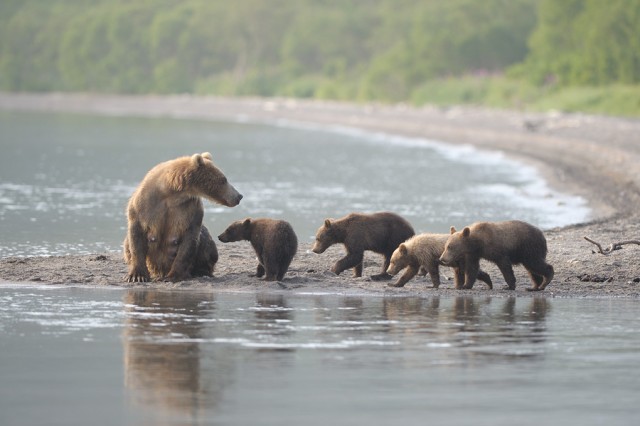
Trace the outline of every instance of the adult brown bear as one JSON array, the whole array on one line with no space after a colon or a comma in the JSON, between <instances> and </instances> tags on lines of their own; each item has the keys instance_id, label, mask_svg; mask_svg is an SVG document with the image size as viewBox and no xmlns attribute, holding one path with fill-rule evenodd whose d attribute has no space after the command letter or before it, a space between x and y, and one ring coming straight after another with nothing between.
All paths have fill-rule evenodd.
<instances>
[{"instance_id":1,"label":"adult brown bear","mask_svg":"<svg viewBox=\"0 0 640 426\"><path fill-rule=\"evenodd\" d=\"M464 288L471 288L477 278L479 269L479 262L481 258L488 260L496 264L502 273L510 290L515 290L516 279L513 272L512 265L521 263L529 273L532 283L531 291L539 291L544 290L554 276L554 268L546 262L547 244L544 235L541 230L528 223L514 220L502 222L478 222L471 225L458 232L451 226L451 232L440 260L443 265L455 265L464 260L465 268L465 279Z\"/></svg>"},{"instance_id":2,"label":"adult brown bear","mask_svg":"<svg viewBox=\"0 0 640 426\"><path fill-rule=\"evenodd\" d=\"M237 206L243 196L227 181L224 174L215 166L210 153L202 153L178 158L158 164L148 172L130 199L127 206L128 232L124 242L124 258L129 267L129 271L125 278L126 282L146 282L152 278L159 280L181 281L194 276L210 276L218 259L217 248L207 229L202 223L204 211L201 197L229 207Z\"/></svg>"},{"instance_id":3,"label":"adult brown bear","mask_svg":"<svg viewBox=\"0 0 640 426\"><path fill-rule=\"evenodd\" d=\"M336 262L331 271L338 274L347 269L354 268L354 277L362 277L364 251L369 250L384 255L384 261L382 273L370 277L374 280L383 280L392 278L387 272L392 254L399 244L416 234L411 225L403 218L393 213L387 212L380 212L371 214L352 213L338 220L326 219L323 225L318 229L312 251L319 254L324 252L331 245L340 243L344 245L347 255Z\"/></svg>"}]
</instances>

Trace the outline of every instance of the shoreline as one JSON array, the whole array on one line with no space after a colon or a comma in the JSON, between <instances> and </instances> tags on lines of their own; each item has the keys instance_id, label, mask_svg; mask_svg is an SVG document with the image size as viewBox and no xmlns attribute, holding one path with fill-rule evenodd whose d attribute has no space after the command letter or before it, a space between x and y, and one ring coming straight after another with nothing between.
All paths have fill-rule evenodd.
<instances>
[{"instance_id":1,"label":"shoreline","mask_svg":"<svg viewBox=\"0 0 640 426\"><path fill-rule=\"evenodd\" d=\"M442 108L429 107L413 108L402 105L362 105L337 102L284 99L230 98L179 96L137 96L70 94L0 94L0 110L32 112L61 112L98 115L155 117L277 124L302 123L331 128L353 128L371 132L426 139L457 145L467 144L482 150L499 151L509 158L533 166L553 189L583 197L593 213L590 221L545 231L549 246L549 261L556 270L555 278L543 293L524 292L529 283L522 267L515 267L518 279L517 291L504 294L573 297L640 297L640 246L629 245L608 255L592 254L593 245L581 238L586 235L606 246L613 242L637 238L639 232L640 184L640 147L636 142L640 129L640 120L621 118L555 113L527 113L466 107ZM402 289L385 288L387 284L352 278L347 270L339 277L326 272L343 251L336 246L331 256L308 255L308 247L302 245L287 277L282 284L268 284L235 272L239 269L251 271L254 255L251 248L237 245L228 253L219 247L221 258L213 279L200 279L177 284L153 283L147 286L161 288L222 288L231 291L260 291L264 290L301 291L362 292L367 294L432 296L445 294L498 296L503 294L503 278L497 269L487 268L495 283L494 290L487 290L478 285L470 292L451 291L449 280L439 290L427 289L428 279L413 279ZM0 258L0 282L17 282L128 286L120 281L118 262L124 267L124 261L112 254L106 254L107 261L91 261L96 255L41 258ZM365 256L365 276L377 272L382 257L368 252ZM65 274L61 270L73 269L73 263L84 266ZM83 267L89 272L81 279ZM96 267L101 263L107 263L107 268Z\"/></svg>"}]
</instances>

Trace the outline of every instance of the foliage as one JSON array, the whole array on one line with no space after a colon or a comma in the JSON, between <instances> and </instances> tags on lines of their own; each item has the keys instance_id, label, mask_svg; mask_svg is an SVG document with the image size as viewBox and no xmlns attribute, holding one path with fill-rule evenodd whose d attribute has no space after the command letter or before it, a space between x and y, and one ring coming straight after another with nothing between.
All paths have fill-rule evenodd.
<instances>
[{"instance_id":1,"label":"foliage","mask_svg":"<svg viewBox=\"0 0 640 426\"><path fill-rule=\"evenodd\" d=\"M615 83L631 84L640 82L640 0L610 0L605 2L598 0L543 0L539 7L539 22L530 39L531 53L523 64L514 68L514 74L526 76L536 83L555 82L561 86L578 85L599 85Z\"/></svg>"},{"instance_id":2,"label":"foliage","mask_svg":"<svg viewBox=\"0 0 640 426\"><path fill-rule=\"evenodd\" d=\"M503 109L525 109L537 111L555 110L624 116L640 116L640 85L633 86L617 84L612 85L583 87L577 86L561 87L547 85L540 87L526 81L518 80L500 75L478 76L474 74L461 77L430 80L414 91L411 101L417 105L428 104L450 106L461 104L483 105Z\"/></svg>"},{"instance_id":3,"label":"foliage","mask_svg":"<svg viewBox=\"0 0 640 426\"><path fill-rule=\"evenodd\" d=\"M60 0L5 0L2 7L0 54L0 87L9 90L71 90L139 93L154 92L200 92L211 90L233 94L301 94L305 96L353 95L365 98L404 99L414 86L433 76L463 73L470 69L500 69L523 59L527 53L526 40L535 22L534 6L537 0L450 0L364 0L347 2L336 0L240 0L233 2L217 0Z\"/></svg>"},{"instance_id":4,"label":"foliage","mask_svg":"<svg viewBox=\"0 0 640 426\"><path fill-rule=\"evenodd\" d=\"M640 0L377 0L239 0L232 2L217 0L3 0L0 4L0 91L73 91L139 93L185 93L235 95L285 96L370 101L462 102L522 106L543 95L552 96L567 87L585 85L638 84L640 77Z\"/></svg>"}]
</instances>

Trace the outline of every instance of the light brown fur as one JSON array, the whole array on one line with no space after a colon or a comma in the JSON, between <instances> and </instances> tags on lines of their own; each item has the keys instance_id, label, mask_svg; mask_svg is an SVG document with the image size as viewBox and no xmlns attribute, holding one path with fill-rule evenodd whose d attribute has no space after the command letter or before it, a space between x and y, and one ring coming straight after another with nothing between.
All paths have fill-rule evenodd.
<instances>
[{"instance_id":1,"label":"light brown fur","mask_svg":"<svg viewBox=\"0 0 640 426\"><path fill-rule=\"evenodd\" d=\"M393 253L387 272L391 275L395 275L406 268L404 274L393 284L389 284L389 286L398 287L402 287L417 274L422 269L428 273L432 282L433 288L438 288L440 284L440 276L439 269L440 263L439 259L444 250L446 242L449 238L449 234L435 234L423 233L413 237L401 244ZM461 269L459 265L454 268L454 276L455 288L461 289L465 277L461 274ZM489 288L493 288L490 276L483 271L479 271L479 278L487 284Z\"/></svg>"},{"instance_id":2,"label":"light brown fur","mask_svg":"<svg viewBox=\"0 0 640 426\"><path fill-rule=\"evenodd\" d=\"M534 226L522 221L506 221L504 222L477 222L457 232L453 226L443 254L440 259L442 264L450 265L465 261L465 281L464 288L471 288L477 276L480 258L485 259L496 264L502 273L509 289L515 289L516 279L513 273L512 264L522 264L529 273L532 283L531 291L539 291L544 290L554 276L553 267L546 262L547 246L543 232Z\"/></svg>"},{"instance_id":3,"label":"light brown fur","mask_svg":"<svg viewBox=\"0 0 640 426\"><path fill-rule=\"evenodd\" d=\"M218 258L217 249L207 229L202 223L204 211L201 197L207 198L214 202L230 207L237 205L242 197L228 181L225 176L213 163L209 152L188 157L182 157L161 163L150 170L131 197L127 206L128 230L124 243L124 258L130 269L124 280L130 282L145 282L151 278L178 281L201 275L211 275Z\"/></svg>"}]
</instances>

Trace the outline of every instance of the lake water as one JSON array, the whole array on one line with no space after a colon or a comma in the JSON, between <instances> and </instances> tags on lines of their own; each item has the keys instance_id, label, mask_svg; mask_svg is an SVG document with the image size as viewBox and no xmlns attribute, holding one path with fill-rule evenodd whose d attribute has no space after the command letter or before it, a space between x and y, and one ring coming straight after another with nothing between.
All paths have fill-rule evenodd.
<instances>
[{"instance_id":1,"label":"lake water","mask_svg":"<svg viewBox=\"0 0 640 426\"><path fill-rule=\"evenodd\" d=\"M636 425L640 414L640 319L636 300L465 297L445 298L364 297L321 294L241 294L12 286L0 285L0 425L115 425L138 424L169 425L202 424L231 425L387 425Z\"/></svg>"},{"instance_id":2,"label":"lake water","mask_svg":"<svg viewBox=\"0 0 640 426\"><path fill-rule=\"evenodd\" d=\"M244 197L240 205L232 209L205 202L205 223L216 236L231 222L249 216L282 218L291 222L301 241L309 241L326 217L340 217L350 212L394 211L406 217L419 232L447 232L452 224L459 227L478 220L522 219L545 228L583 221L590 213L583 199L551 191L531 167L505 159L501 154L482 152L469 147L454 147L430 141L371 134L345 129L322 130L309 126L272 126L244 123L226 123L182 120L0 112L0 257L119 251L126 231L125 206L130 195L149 169L159 162L196 152L211 151L215 161Z\"/></svg>"},{"instance_id":3,"label":"lake water","mask_svg":"<svg viewBox=\"0 0 640 426\"><path fill-rule=\"evenodd\" d=\"M381 424L492 425L635 425L640 411L640 323L636 300L463 297L405 298L319 294L182 292L37 286L0 283L0 425L183 425L187 424L246 425L377 425ZM132 191L152 165L179 156L208 150L245 198L234 210L206 203L205 222L214 235L238 218L265 216L284 218L292 223L301 241L309 241L325 217L338 217L353 211L394 210L409 219L418 231L447 232L450 225L461 226L477 220L523 219L545 228L584 220L590 212L582 199L551 191L532 169L494 154L427 141L300 125L270 126L257 124L0 112L0 257L119 251L126 227L124 208Z\"/></svg>"}]
</instances>

